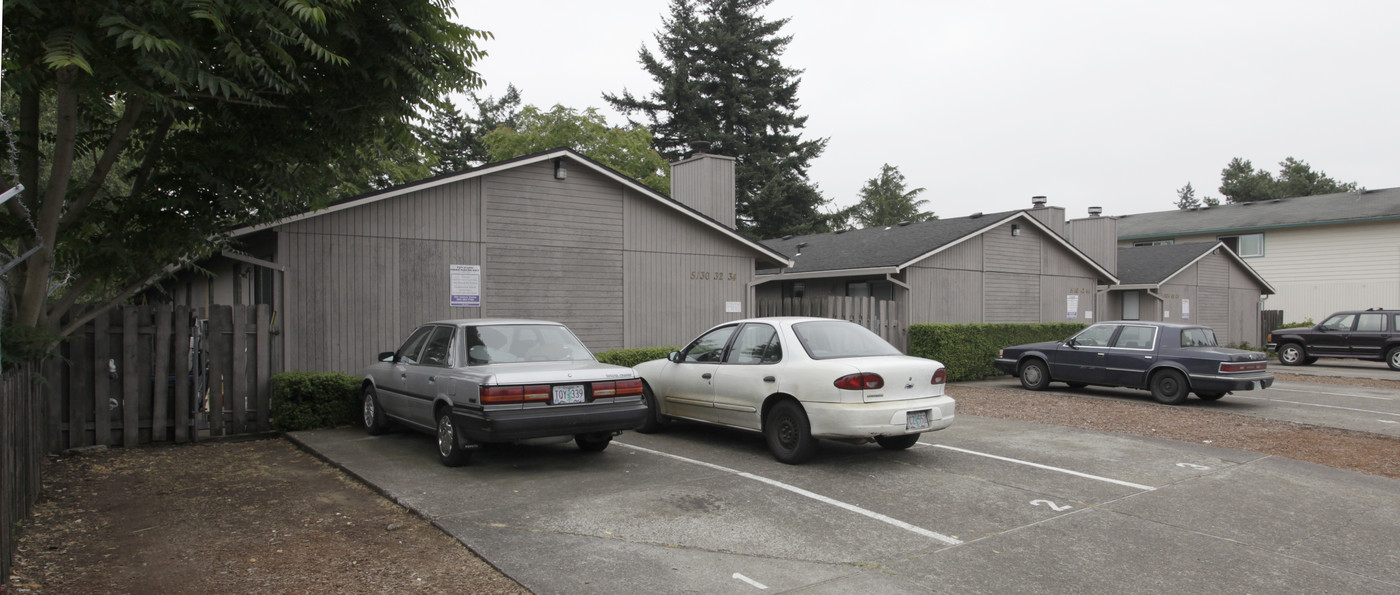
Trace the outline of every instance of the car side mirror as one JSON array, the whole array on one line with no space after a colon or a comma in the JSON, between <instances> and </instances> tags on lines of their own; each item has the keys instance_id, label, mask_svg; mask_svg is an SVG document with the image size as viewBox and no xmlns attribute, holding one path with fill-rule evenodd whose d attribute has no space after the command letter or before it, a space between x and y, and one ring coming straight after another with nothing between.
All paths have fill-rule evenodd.
<instances>
[{"instance_id":1,"label":"car side mirror","mask_svg":"<svg viewBox=\"0 0 1400 595\"><path fill-rule=\"evenodd\" d=\"M392 351L387 352L382 352L378 354L378 361L383 362L392 362L396 353Z\"/></svg>"},{"instance_id":2,"label":"car side mirror","mask_svg":"<svg viewBox=\"0 0 1400 595\"><path fill-rule=\"evenodd\" d=\"M1064 344L1068 347L1076 349L1078 348L1077 342L1072 338L1065 340Z\"/></svg>"},{"instance_id":3,"label":"car side mirror","mask_svg":"<svg viewBox=\"0 0 1400 595\"><path fill-rule=\"evenodd\" d=\"M672 351L668 353L667 358L670 361L674 363L681 363L682 360L680 351Z\"/></svg>"}]
</instances>

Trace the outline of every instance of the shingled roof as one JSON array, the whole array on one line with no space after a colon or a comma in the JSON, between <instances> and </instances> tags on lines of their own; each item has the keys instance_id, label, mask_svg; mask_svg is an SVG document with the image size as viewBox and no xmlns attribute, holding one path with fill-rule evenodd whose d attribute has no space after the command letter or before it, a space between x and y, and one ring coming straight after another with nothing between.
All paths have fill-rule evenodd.
<instances>
[{"instance_id":1,"label":"shingled roof","mask_svg":"<svg viewBox=\"0 0 1400 595\"><path fill-rule=\"evenodd\" d=\"M788 256L795 263L791 268L758 270L759 275L850 272L884 269L894 272L999 225L1013 221L1039 228L1048 236L1058 240L1067 249L1076 253L1106 279L1115 279L1113 275L1025 211L1007 211L872 228L788 237L763 241L764 246Z\"/></svg>"},{"instance_id":2,"label":"shingled roof","mask_svg":"<svg viewBox=\"0 0 1400 595\"><path fill-rule=\"evenodd\" d=\"M1400 220L1400 188L1382 189L1244 203L1188 210L1173 210L1120 216L1116 218L1119 238L1125 240L1160 238L1180 235L1252 231L1291 227L1389 220Z\"/></svg>"},{"instance_id":3,"label":"shingled roof","mask_svg":"<svg viewBox=\"0 0 1400 595\"><path fill-rule=\"evenodd\" d=\"M1275 293L1274 289L1256 272L1222 243L1218 242L1198 242L1164 245L1118 248L1118 275L1122 286L1156 286L1164 284L1188 267L1210 254L1218 248L1237 263L1257 281L1266 295Z\"/></svg>"}]
</instances>

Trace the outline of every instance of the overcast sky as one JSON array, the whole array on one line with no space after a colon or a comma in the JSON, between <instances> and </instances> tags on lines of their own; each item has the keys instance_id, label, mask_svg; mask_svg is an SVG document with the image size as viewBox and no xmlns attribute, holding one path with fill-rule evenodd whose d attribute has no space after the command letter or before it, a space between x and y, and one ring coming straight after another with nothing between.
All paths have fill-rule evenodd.
<instances>
[{"instance_id":1,"label":"overcast sky","mask_svg":"<svg viewBox=\"0 0 1400 595\"><path fill-rule=\"evenodd\" d=\"M802 71L799 114L809 117L803 138L829 138L825 154L811 164L810 177L836 207L855 203L860 187L887 162L903 171L911 188L925 187L930 209L944 218L1030 207L1032 195L1045 195L1071 218L1084 217L1089 206L1103 206L1105 216L1173 209L1176 189L1191 181L1200 197L1219 196L1220 170L1236 155L1277 174L1279 161L1293 155L1343 182L1353 181L1372 189L1400 186L1400 34L1400 3L1386 0L1137 2L1119 0L1051 1L884 1L775 0L763 16L791 19L782 32L793 37L781 62ZM668 0L481 2L455 0L461 22L495 35L483 45L490 55L477 65L488 84L481 94L499 96L510 83L520 88L526 105L600 108L614 125L626 122L601 99L602 92L650 93L655 87L636 59L641 45L651 46L668 8Z\"/></svg>"}]
</instances>

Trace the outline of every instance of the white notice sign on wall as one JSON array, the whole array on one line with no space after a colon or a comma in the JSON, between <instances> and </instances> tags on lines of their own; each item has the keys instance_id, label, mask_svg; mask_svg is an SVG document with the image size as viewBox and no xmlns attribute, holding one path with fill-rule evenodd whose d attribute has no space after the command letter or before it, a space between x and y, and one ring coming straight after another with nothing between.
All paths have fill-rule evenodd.
<instances>
[{"instance_id":1,"label":"white notice sign on wall","mask_svg":"<svg viewBox=\"0 0 1400 595\"><path fill-rule=\"evenodd\" d=\"M481 267L477 265L464 265L452 264L450 268L450 307L481 307Z\"/></svg>"},{"instance_id":2,"label":"white notice sign on wall","mask_svg":"<svg viewBox=\"0 0 1400 595\"><path fill-rule=\"evenodd\" d=\"M1181 318L1184 320L1190 320L1190 300L1184 297L1181 301Z\"/></svg>"},{"instance_id":3,"label":"white notice sign on wall","mask_svg":"<svg viewBox=\"0 0 1400 595\"><path fill-rule=\"evenodd\" d=\"M729 301L725 303L726 313L738 313L742 312L742 303L735 301Z\"/></svg>"},{"instance_id":4,"label":"white notice sign on wall","mask_svg":"<svg viewBox=\"0 0 1400 595\"><path fill-rule=\"evenodd\" d=\"M1067 320L1075 320L1078 316L1079 295L1075 294L1067 294Z\"/></svg>"}]
</instances>

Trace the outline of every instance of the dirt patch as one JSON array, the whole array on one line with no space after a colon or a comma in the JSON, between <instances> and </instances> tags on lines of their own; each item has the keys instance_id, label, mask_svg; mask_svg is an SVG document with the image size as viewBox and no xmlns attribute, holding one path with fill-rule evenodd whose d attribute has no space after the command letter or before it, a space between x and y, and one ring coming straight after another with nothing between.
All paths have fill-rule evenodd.
<instances>
[{"instance_id":1,"label":"dirt patch","mask_svg":"<svg viewBox=\"0 0 1400 595\"><path fill-rule=\"evenodd\" d=\"M49 459L42 470L43 493L31 520L25 524L13 574L5 591L16 593L404 593L524 593L528 592L431 524L280 438L253 441L95 451Z\"/></svg>"},{"instance_id":2,"label":"dirt patch","mask_svg":"<svg viewBox=\"0 0 1400 595\"><path fill-rule=\"evenodd\" d=\"M523 593L527 591L427 522L280 438L253 441L95 451L49 459L43 468L43 493L32 520L25 524L13 575L0 592L61 593L463 593ZM1150 403L954 385L948 391L958 402L958 414L1022 420L1182 441L1275 455L1400 480L1400 438L1248 417L1212 410L1207 403L1174 408ZM1400 394L1400 382L1331 379L1332 383L1395 388Z\"/></svg>"}]
</instances>

